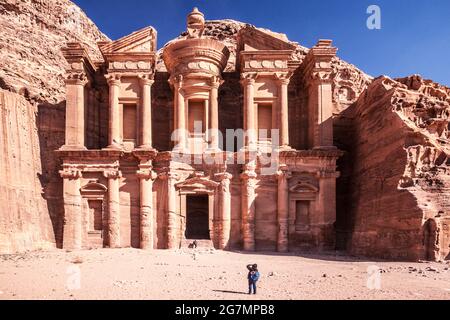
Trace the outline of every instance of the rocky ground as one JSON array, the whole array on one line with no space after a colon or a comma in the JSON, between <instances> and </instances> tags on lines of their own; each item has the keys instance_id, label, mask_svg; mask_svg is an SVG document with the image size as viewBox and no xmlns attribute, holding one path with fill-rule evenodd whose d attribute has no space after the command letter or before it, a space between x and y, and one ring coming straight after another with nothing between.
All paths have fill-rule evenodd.
<instances>
[{"instance_id":1,"label":"rocky ground","mask_svg":"<svg viewBox=\"0 0 450 320\"><path fill-rule=\"evenodd\" d=\"M132 249L121 249L117 250L102 249L76 252L55 251L0 256L0 299L187 299L191 300L218 299L340 299L450 299L450 278L449 263L417 263L368 261L337 255L282 255L271 253L262 253L254 254L218 251L205 249L148 252ZM245 264L258 263L261 274L258 295L247 296L246 273ZM376 290L377 284L377 274L372 271L379 267L380 288Z\"/></svg>"}]
</instances>

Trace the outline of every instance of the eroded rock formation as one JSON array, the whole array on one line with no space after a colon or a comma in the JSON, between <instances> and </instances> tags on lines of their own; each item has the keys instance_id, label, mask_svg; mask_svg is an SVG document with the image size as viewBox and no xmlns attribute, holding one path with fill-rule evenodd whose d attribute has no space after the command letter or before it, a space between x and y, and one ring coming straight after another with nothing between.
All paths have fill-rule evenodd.
<instances>
[{"instance_id":1,"label":"eroded rock formation","mask_svg":"<svg viewBox=\"0 0 450 320\"><path fill-rule=\"evenodd\" d=\"M351 203L350 214L353 225L353 232L350 251L356 254L395 259L422 259L439 260L448 259L450 242L449 231L450 220L448 214L450 184L448 134L450 103L449 89L445 87L416 76L395 80L385 77L381 77L374 80L355 105L354 126L351 155L354 164L350 182Z\"/></svg>"},{"instance_id":2,"label":"eroded rock formation","mask_svg":"<svg viewBox=\"0 0 450 320\"><path fill-rule=\"evenodd\" d=\"M0 0L0 95L0 140L2 156L0 166L0 191L0 251L9 253L51 247L61 241L61 233L63 220L61 180L58 173L60 163L53 153L64 143L65 101L65 87L64 80L66 64L60 48L68 41L81 41L88 49L93 57L100 59L95 42L107 39L75 4L67 0L33 0L29 1L11 0Z\"/></svg>"}]
</instances>

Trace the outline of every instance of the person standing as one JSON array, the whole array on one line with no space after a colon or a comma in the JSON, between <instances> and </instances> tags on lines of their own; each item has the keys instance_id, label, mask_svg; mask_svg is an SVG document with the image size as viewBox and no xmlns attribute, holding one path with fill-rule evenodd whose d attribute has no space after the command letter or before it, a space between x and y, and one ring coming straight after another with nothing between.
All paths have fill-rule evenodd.
<instances>
[{"instance_id":1,"label":"person standing","mask_svg":"<svg viewBox=\"0 0 450 320\"><path fill-rule=\"evenodd\" d=\"M251 294L253 290L253 294L256 294L257 288L257 282L259 279L260 275L257 264L250 264L246 266L249 271L248 274L248 280L249 290L248 294Z\"/></svg>"}]
</instances>

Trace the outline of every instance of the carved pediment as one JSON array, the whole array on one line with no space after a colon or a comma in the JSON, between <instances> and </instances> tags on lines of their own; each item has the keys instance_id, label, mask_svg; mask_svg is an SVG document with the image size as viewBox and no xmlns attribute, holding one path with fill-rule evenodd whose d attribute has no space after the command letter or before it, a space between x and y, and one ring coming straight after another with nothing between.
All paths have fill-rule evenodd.
<instances>
[{"instance_id":1,"label":"carved pediment","mask_svg":"<svg viewBox=\"0 0 450 320\"><path fill-rule=\"evenodd\" d=\"M302 181L299 182L290 188L290 192L295 193L315 193L319 191L319 190L317 187L310 183Z\"/></svg>"},{"instance_id":2,"label":"carved pediment","mask_svg":"<svg viewBox=\"0 0 450 320\"><path fill-rule=\"evenodd\" d=\"M156 45L157 34L156 30L152 27L146 27L131 34L121 38L115 41L103 43L99 43L99 48L104 55L118 53L153 53L156 51L157 43Z\"/></svg>"},{"instance_id":3,"label":"carved pediment","mask_svg":"<svg viewBox=\"0 0 450 320\"><path fill-rule=\"evenodd\" d=\"M98 180L90 180L86 185L81 188L81 193L84 194L101 194L106 193L107 189L108 188L104 185L98 182Z\"/></svg>"},{"instance_id":4,"label":"carved pediment","mask_svg":"<svg viewBox=\"0 0 450 320\"><path fill-rule=\"evenodd\" d=\"M247 51L270 50L295 50L296 46L288 41L288 40L283 34L283 37L268 33L250 26L247 26L239 31L238 38L238 47L239 51Z\"/></svg>"},{"instance_id":5,"label":"carved pediment","mask_svg":"<svg viewBox=\"0 0 450 320\"><path fill-rule=\"evenodd\" d=\"M214 190L221 184L219 183L214 181L200 174L196 173L186 180L176 184L177 188L185 191L194 192L204 192L209 193L214 192Z\"/></svg>"}]
</instances>

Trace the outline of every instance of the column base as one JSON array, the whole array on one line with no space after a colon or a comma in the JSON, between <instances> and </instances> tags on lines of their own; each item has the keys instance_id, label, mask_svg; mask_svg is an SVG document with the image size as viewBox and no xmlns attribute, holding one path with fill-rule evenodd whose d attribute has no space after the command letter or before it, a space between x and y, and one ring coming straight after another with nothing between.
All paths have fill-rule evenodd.
<instances>
[{"instance_id":1,"label":"column base","mask_svg":"<svg viewBox=\"0 0 450 320\"><path fill-rule=\"evenodd\" d=\"M103 149L104 150L123 150L123 145L118 143L114 143L110 145Z\"/></svg>"},{"instance_id":2,"label":"column base","mask_svg":"<svg viewBox=\"0 0 450 320\"><path fill-rule=\"evenodd\" d=\"M288 145L282 145L284 146L279 146L278 148L278 152L288 151L292 151L295 150L295 149Z\"/></svg>"},{"instance_id":3,"label":"column base","mask_svg":"<svg viewBox=\"0 0 450 320\"><path fill-rule=\"evenodd\" d=\"M60 150L58 151L84 151L88 150L85 146L77 145L64 145L58 149Z\"/></svg>"},{"instance_id":4,"label":"column base","mask_svg":"<svg viewBox=\"0 0 450 320\"><path fill-rule=\"evenodd\" d=\"M313 147L313 150L321 150L328 151L337 150L337 147L335 146L317 146Z\"/></svg>"},{"instance_id":5,"label":"column base","mask_svg":"<svg viewBox=\"0 0 450 320\"><path fill-rule=\"evenodd\" d=\"M156 151L156 149L154 149L152 145L147 144L145 145L141 145L136 148L135 149L135 150L140 151Z\"/></svg>"}]
</instances>

